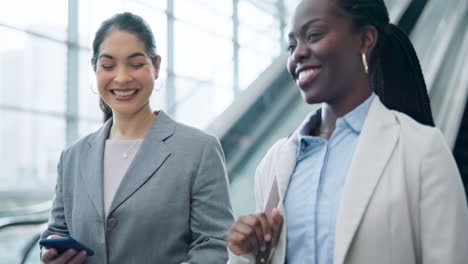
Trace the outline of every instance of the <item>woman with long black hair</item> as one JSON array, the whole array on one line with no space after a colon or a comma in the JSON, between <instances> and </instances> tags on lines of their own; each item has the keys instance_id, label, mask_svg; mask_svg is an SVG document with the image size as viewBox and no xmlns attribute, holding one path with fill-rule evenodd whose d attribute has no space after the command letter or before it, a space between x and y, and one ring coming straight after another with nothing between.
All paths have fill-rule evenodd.
<instances>
[{"instance_id":1,"label":"woman with long black hair","mask_svg":"<svg viewBox=\"0 0 468 264\"><path fill-rule=\"evenodd\" d=\"M291 136L277 142L268 152L256 171L255 188L258 213L239 217L227 234L231 263L264 263L351 264L388 264L392 263L419 264L466 264L468 260L468 209L459 173L451 153L441 133L434 125L424 80L416 54L407 36L396 26L389 23L388 13L383 0L303 0L296 8L289 37L289 50L288 69L308 104L320 103L321 107L309 116ZM269 203L277 195L279 203L272 211Z\"/></svg>"}]
</instances>

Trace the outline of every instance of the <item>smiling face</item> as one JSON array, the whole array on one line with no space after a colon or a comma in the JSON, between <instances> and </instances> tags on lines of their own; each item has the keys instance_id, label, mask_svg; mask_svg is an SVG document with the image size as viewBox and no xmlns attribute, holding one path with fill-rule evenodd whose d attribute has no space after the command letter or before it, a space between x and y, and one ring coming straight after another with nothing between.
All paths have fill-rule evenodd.
<instances>
[{"instance_id":1,"label":"smiling face","mask_svg":"<svg viewBox=\"0 0 468 264\"><path fill-rule=\"evenodd\" d=\"M145 51L144 43L137 38L134 34L116 29L111 29L100 46L96 69L96 75L98 90L101 98L112 110L114 114L127 115L131 115L136 113L143 109L149 108L149 99L152 93L155 81L158 77L160 61L159 55L154 65L149 56Z\"/></svg>"},{"instance_id":2,"label":"smiling face","mask_svg":"<svg viewBox=\"0 0 468 264\"><path fill-rule=\"evenodd\" d=\"M330 0L303 0L297 7L293 18L291 30L289 34L289 45L288 71L300 89L307 103L311 104L315 103L340 101L352 94L359 82L357 77L365 78L361 57L362 47L361 35L353 27L352 18L339 8Z\"/></svg>"}]
</instances>

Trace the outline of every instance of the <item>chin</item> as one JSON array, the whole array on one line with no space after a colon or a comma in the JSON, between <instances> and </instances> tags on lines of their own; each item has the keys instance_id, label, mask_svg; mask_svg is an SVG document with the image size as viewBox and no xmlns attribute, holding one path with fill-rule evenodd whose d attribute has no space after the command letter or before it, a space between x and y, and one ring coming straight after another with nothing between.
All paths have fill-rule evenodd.
<instances>
[{"instance_id":1,"label":"chin","mask_svg":"<svg viewBox=\"0 0 468 264\"><path fill-rule=\"evenodd\" d=\"M325 101L323 97L319 94L315 93L308 93L301 90L301 93L302 97L307 104L317 104L321 103Z\"/></svg>"}]
</instances>

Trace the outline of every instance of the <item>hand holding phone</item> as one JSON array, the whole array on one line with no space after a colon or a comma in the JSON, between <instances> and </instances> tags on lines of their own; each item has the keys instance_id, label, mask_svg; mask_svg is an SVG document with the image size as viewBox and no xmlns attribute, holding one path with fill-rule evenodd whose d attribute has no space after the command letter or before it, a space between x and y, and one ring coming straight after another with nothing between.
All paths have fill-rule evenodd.
<instances>
[{"instance_id":1,"label":"hand holding phone","mask_svg":"<svg viewBox=\"0 0 468 264\"><path fill-rule=\"evenodd\" d=\"M56 264L67 263L83 263L86 259L86 257L94 255L94 251L70 237L61 237L56 235L52 235L45 239L39 241L39 244L45 248L41 252L41 261L44 263L52 263Z\"/></svg>"}]
</instances>

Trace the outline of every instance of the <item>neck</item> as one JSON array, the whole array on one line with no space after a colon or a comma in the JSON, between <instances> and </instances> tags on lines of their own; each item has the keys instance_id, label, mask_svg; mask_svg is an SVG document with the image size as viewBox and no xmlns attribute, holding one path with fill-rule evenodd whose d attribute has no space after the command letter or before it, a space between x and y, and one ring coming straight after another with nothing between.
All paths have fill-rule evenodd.
<instances>
[{"instance_id":1,"label":"neck","mask_svg":"<svg viewBox=\"0 0 468 264\"><path fill-rule=\"evenodd\" d=\"M366 89L362 89L358 91L353 91L347 95L332 101L322 103L321 120L320 126L317 130L316 135L325 139L329 140L335 128L336 122L337 119L344 116L353 110L358 106L364 102L372 93L369 85L365 85Z\"/></svg>"},{"instance_id":2,"label":"neck","mask_svg":"<svg viewBox=\"0 0 468 264\"><path fill-rule=\"evenodd\" d=\"M119 114L114 112L113 117L113 123L109 135L109 139L123 140L128 140L143 139L147 132L151 127L156 116L151 110L149 106L143 108L137 112L130 115Z\"/></svg>"}]
</instances>

